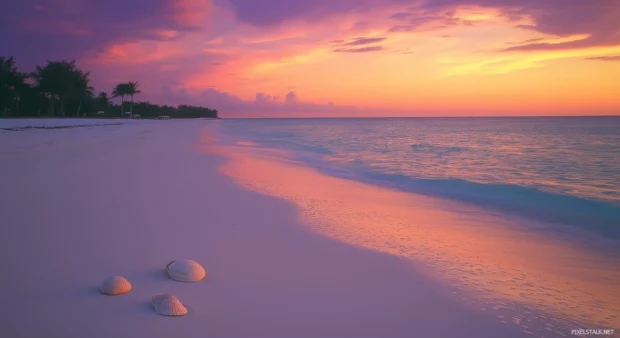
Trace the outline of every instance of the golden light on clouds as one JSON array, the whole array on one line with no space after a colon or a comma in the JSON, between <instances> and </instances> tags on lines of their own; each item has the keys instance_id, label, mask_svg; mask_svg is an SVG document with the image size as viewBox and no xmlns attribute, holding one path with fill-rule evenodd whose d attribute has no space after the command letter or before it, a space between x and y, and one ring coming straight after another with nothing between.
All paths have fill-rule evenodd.
<instances>
[{"instance_id":1,"label":"golden light on clouds","mask_svg":"<svg viewBox=\"0 0 620 338\"><path fill-rule=\"evenodd\" d=\"M431 114L512 113L562 113L569 109L575 113L597 109L607 114L620 109L620 100L614 98L620 90L620 83L612 80L614 76L620 77L620 62L614 62L613 57L620 55L620 44L588 45L593 33L555 35L545 34L536 29L537 19L531 15L510 18L499 8L475 6L460 6L436 12L426 12L414 9L408 14L397 8L383 8L372 13L354 11L308 20L290 20L260 27L238 22L238 16L229 8L212 8L190 0L176 2L178 11L189 24L197 24L204 15L226 29L183 32L176 30L156 30L161 41L141 41L111 44L92 63L125 65L156 64L157 69L182 73L176 80L186 91L198 93L207 88L215 88L252 102L258 92L282 97L293 87L305 102L332 102L394 113L418 112ZM192 55L191 62L185 62L182 57ZM394 19L394 13L401 13L404 18Z\"/></svg>"},{"instance_id":2,"label":"golden light on clouds","mask_svg":"<svg viewBox=\"0 0 620 338\"><path fill-rule=\"evenodd\" d=\"M464 63L459 65L446 67L445 76L463 75L472 73L489 74L501 74L531 68L544 67L546 61L562 59L575 58L583 59L588 57L616 55L620 53L620 46L615 47L604 47L577 49L570 50L548 51L525 52L517 53L504 53L507 55L491 56L485 60Z\"/></svg>"}]
</instances>

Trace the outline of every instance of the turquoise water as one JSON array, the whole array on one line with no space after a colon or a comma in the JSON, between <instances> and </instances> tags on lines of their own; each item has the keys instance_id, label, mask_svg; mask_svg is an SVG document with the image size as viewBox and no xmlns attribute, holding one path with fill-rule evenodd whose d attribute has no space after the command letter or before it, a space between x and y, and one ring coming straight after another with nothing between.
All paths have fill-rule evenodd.
<instances>
[{"instance_id":1,"label":"turquoise water","mask_svg":"<svg viewBox=\"0 0 620 338\"><path fill-rule=\"evenodd\" d=\"M576 227L614 238L620 238L620 117L548 118L388 118L366 119L258 119L222 120L220 126L224 142L232 143L240 141L253 142L260 146L287 150L293 158L327 174L412 192L426 194L478 204L492 209Z\"/></svg>"}]
</instances>

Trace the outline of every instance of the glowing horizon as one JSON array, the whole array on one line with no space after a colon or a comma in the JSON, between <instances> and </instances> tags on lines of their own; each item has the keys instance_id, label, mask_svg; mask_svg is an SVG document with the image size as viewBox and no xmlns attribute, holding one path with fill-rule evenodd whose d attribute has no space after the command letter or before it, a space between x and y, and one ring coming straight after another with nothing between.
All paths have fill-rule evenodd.
<instances>
[{"instance_id":1,"label":"glowing horizon","mask_svg":"<svg viewBox=\"0 0 620 338\"><path fill-rule=\"evenodd\" d=\"M114 84L123 81L139 81L144 93L136 99L169 104L198 104L218 109L223 117L396 116L457 116L616 115L620 113L620 10L620 2L613 0L525 0L516 5L497 0L323 0L288 2L277 0L254 1L248 0L156 0L147 8L111 0L105 5L86 0L25 0L15 6L14 13L5 12L7 26L2 35L4 40L17 41L0 54L15 57L19 68L27 70L50 59L76 59L81 67L92 72L93 83L98 91L110 91Z\"/></svg>"}]
</instances>

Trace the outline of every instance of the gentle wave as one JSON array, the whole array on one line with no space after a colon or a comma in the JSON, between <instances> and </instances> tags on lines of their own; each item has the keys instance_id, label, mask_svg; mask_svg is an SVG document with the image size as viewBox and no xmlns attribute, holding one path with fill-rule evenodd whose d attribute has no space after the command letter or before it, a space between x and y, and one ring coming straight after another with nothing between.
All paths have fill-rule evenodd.
<instances>
[{"instance_id":1,"label":"gentle wave","mask_svg":"<svg viewBox=\"0 0 620 338\"><path fill-rule=\"evenodd\" d=\"M220 132L225 143L233 143L241 139L253 142L256 146L284 150L296 161L330 175L401 190L471 203L490 209L565 225L613 238L620 238L620 188L617 184L620 173L619 150L614 131L617 127L614 121L590 119L555 120L535 119L503 120L413 120L337 121L323 120L229 121Z\"/></svg>"},{"instance_id":2,"label":"gentle wave","mask_svg":"<svg viewBox=\"0 0 620 338\"><path fill-rule=\"evenodd\" d=\"M416 180L403 175L386 175L364 172L350 163L335 161L310 151L295 151L275 149L239 140L230 147L223 147L219 150L230 159L222 171L246 188L280 198L296 205L307 225L324 236L357 246L424 263L431 273L453 287L456 294L467 304L492 313L502 308L510 309L510 316L526 322L528 329L539 324L563 329L583 323L614 324L618 319L610 314L616 312L618 302L614 292L618 275L617 240L604 240L592 234L575 231L569 226L562 226L510 216L471 204L424 196L420 192L482 203L490 197L496 201L506 201L509 207L528 208L513 200L548 198L535 189L531 191L508 185L487 185L459 180ZM552 209L563 202L552 197L556 205L542 207ZM414 191L418 193L406 193L394 189ZM546 313L537 316L538 309ZM569 200L583 206L580 201ZM332 176L345 177L337 180Z\"/></svg>"},{"instance_id":3,"label":"gentle wave","mask_svg":"<svg viewBox=\"0 0 620 338\"><path fill-rule=\"evenodd\" d=\"M424 143L417 143L411 145L412 150L419 152L431 152L435 153L439 155L448 155L461 152L471 150L467 147L449 146L437 146L432 144Z\"/></svg>"},{"instance_id":4,"label":"gentle wave","mask_svg":"<svg viewBox=\"0 0 620 338\"><path fill-rule=\"evenodd\" d=\"M294 160L328 175L354 180L398 190L444 198L470 203L504 212L508 212L544 221L565 224L613 238L620 239L620 207L603 202L594 201L573 196L551 193L534 188L508 184L487 184L469 181L462 179L419 179L400 174L389 174L377 172L363 166L358 163L346 166L325 159L321 156L303 151L288 152Z\"/></svg>"}]
</instances>

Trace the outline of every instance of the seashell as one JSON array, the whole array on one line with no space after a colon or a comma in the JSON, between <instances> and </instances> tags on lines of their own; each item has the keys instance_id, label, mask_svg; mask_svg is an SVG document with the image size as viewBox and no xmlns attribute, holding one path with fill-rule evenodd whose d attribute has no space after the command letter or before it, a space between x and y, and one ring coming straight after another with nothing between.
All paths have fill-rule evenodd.
<instances>
[{"instance_id":1,"label":"seashell","mask_svg":"<svg viewBox=\"0 0 620 338\"><path fill-rule=\"evenodd\" d=\"M180 316L187 315L188 311L179 300L178 298L173 295L167 294L156 294L152 296L152 304L156 312L161 315L168 316Z\"/></svg>"},{"instance_id":2,"label":"seashell","mask_svg":"<svg viewBox=\"0 0 620 338\"><path fill-rule=\"evenodd\" d=\"M172 279L183 282L197 282L201 280L206 277L206 272L204 268L198 263L193 260L184 259L180 260L174 260L166 265L166 270L168 274Z\"/></svg>"},{"instance_id":3,"label":"seashell","mask_svg":"<svg viewBox=\"0 0 620 338\"><path fill-rule=\"evenodd\" d=\"M128 292L132 289L130 282L126 279L122 277L118 276L112 276L114 277L109 277L104 280L101 285L99 289L101 293L108 295L119 295L124 294Z\"/></svg>"}]
</instances>

